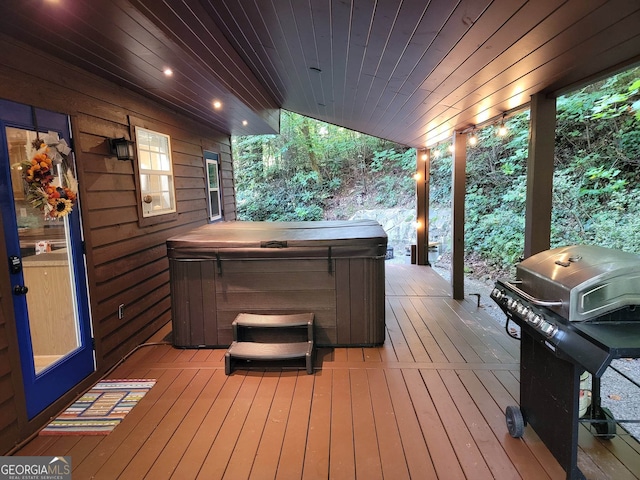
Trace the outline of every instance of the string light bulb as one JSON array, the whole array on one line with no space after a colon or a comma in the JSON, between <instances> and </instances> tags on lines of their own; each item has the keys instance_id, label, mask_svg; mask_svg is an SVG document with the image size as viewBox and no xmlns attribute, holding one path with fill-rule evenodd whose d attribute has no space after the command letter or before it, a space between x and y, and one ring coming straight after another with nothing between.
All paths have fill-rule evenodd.
<instances>
[{"instance_id":1,"label":"string light bulb","mask_svg":"<svg viewBox=\"0 0 640 480\"><path fill-rule=\"evenodd\" d=\"M468 142L470 146L474 146L477 145L477 141L478 141L476 134L475 126L474 126L471 133L470 134L468 140Z\"/></svg>"},{"instance_id":2,"label":"string light bulb","mask_svg":"<svg viewBox=\"0 0 640 480\"><path fill-rule=\"evenodd\" d=\"M498 129L498 135L502 137L506 136L508 131L506 126L505 125L504 120L505 122L505 115L503 114L501 123Z\"/></svg>"}]
</instances>

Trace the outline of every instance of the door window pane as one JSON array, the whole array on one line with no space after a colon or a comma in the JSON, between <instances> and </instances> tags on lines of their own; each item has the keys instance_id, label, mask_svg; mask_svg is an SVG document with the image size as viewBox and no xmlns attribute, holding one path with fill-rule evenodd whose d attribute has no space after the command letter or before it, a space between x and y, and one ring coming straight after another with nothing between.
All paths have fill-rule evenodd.
<instances>
[{"instance_id":1,"label":"door window pane","mask_svg":"<svg viewBox=\"0 0 640 480\"><path fill-rule=\"evenodd\" d=\"M17 128L7 127L6 132L11 170L11 181L17 221L24 285L28 289L26 295L29 326L36 374L42 371L78 348L81 344L77 312L77 302L75 296L75 282L71 258L70 232L67 217L51 217L32 205L27 198L27 183L23 177L23 172L20 164L31 159L36 152L32 144L36 137L36 132ZM62 173L59 167L55 173L58 179Z\"/></svg>"}]
</instances>

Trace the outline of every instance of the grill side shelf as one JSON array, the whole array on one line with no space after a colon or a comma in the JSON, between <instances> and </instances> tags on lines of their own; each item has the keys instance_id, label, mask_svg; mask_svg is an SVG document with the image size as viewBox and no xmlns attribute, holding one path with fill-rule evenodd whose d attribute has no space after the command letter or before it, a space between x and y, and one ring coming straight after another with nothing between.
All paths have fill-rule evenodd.
<instances>
[{"instance_id":1,"label":"grill side shelf","mask_svg":"<svg viewBox=\"0 0 640 480\"><path fill-rule=\"evenodd\" d=\"M575 322L571 325L581 336L607 350L613 359L620 358L640 358L640 317L638 321L616 322L612 321L596 323L582 323Z\"/></svg>"}]
</instances>

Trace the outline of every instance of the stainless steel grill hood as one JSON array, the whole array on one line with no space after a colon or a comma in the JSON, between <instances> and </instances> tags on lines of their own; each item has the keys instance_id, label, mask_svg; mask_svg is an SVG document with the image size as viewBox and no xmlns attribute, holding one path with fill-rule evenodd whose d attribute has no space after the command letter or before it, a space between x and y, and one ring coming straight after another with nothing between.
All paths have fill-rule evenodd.
<instances>
[{"instance_id":1,"label":"stainless steel grill hood","mask_svg":"<svg viewBox=\"0 0 640 480\"><path fill-rule=\"evenodd\" d=\"M529 297L537 304L542 305L552 310L562 317L571 321L584 321L594 319L625 307L640 306L640 255L591 245L573 245L545 251L529 257L516 266L516 278L515 287L523 294Z\"/></svg>"}]
</instances>

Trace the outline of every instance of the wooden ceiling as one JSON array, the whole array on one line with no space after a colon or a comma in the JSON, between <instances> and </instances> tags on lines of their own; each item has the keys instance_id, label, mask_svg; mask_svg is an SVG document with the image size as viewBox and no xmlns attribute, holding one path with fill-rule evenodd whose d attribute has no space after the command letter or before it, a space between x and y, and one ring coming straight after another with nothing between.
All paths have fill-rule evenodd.
<instances>
[{"instance_id":1,"label":"wooden ceiling","mask_svg":"<svg viewBox=\"0 0 640 480\"><path fill-rule=\"evenodd\" d=\"M450 136L453 130L464 130L526 106L532 94L542 92L554 95L640 62L640 1L634 0L156 0L2 0L0 24L3 33L156 100L229 134L273 133L278 127L278 107L410 146L422 147ZM169 79L162 72L167 65L175 71ZM215 98L223 104L218 111L211 106Z\"/></svg>"}]
</instances>

